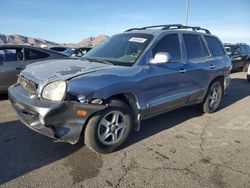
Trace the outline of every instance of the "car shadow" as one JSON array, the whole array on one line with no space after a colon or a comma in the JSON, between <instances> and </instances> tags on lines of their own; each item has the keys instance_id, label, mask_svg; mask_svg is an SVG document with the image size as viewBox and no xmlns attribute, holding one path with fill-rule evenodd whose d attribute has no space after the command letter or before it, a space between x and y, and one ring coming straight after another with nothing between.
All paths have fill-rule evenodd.
<instances>
[{"instance_id":1,"label":"car shadow","mask_svg":"<svg viewBox=\"0 0 250 188\"><path fill-rule=\"evenodd\" d=\"M76 163L71 165L78 169L80 164L76 161L87 161L88 165L93 165L81 168L81 173L88 172L97 162L85 147L82 140L76 145L72 145L65 143L55 143L45 136L39 134L27 128L18 121L14 121L10 122L0 123L0 185L5 183L39 168L50 164L66 157L72 157L70 161ZM188 106L161 115L142 122L142 124L140 132L133 132L128 140L121 149L128 147L152 136L186 121L191 118L197 117L203 114L198 110L196 106ZM221 109L226 108L238 101L241 100L250 95L250 84L244 79L237 78L232 79L231 84L222 102Z\"/></svg>"},{"instance_id":2,"label":"car shadow","mask_svg":"<svg viewBox=\"0 0 250 188\"><path fill-rule=\"evenodd\" d=\"M0 186L5 183L20 176L58 160L63 158L75 152L80 149L83 145L82 141L75 145L64 143L56 143L47 137L34 132L26 127L18 121L10 121L12 122L0 123Z\"/></svg>"},{"instance_id":3,"label":"car shadow","mask_svg":"<svg viewBox=\"0 0 250 188\"><path fill-rule=\"evenodd\" d=\"M192 118L194 118L202 115L204 113L201 113L196 104L193 106L189 106L178 109L158 116L144 121L142 122L140 131L138 132L132 132L131 136L127 142L126 142L122 148L125 148L143 140L160 132L171 128ZM246 97L250 96L250 84L246 79L238 78L233 78L231 81L229 88L226 90L225 95L219 108L218 111L220 110L228 107L240 100L244 99Z\"/></svg>"}]
</instances>

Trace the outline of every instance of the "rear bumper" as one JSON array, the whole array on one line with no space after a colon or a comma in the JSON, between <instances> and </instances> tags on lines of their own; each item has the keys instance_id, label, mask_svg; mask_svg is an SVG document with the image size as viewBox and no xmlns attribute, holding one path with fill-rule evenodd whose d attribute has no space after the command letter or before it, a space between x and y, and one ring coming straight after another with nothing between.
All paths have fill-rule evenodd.
<instances>
[{"instance_id":1,"label":"rear bumper","mask_svg":"<svg viewBox=\"0 0 250 188\"><path fill-rule=\"evenodd\" d=\"M58 103L49 101L36 97L32 96L17 83L9 88L9 95L10 101L17 114L20 119L26 126L35 131L55 139L59 141L68 142L74 145L78 141L82 130L85 123L89 116L94 113L105 108L105 105L100 105L82 104L78 102L74 102L66 101ZM84 117L79 117L76 112L79 110L87 111L87 115Z\"/></svg>"}]
</instances>

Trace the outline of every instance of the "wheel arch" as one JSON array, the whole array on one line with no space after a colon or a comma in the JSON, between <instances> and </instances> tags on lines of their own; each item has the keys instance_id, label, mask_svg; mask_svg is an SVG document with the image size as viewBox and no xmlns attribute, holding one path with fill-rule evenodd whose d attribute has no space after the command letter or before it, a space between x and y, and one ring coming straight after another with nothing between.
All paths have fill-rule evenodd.
<instances>
[{"instance_id":1,"label":"wheel arch","mask_svg":"<svg viewBox=\"0 0 250 188\"><path fill-rule=\"evenodd\" d=\"M220 75L218 76L213 79L212 80L209 84L208 88L207 86L206 96L205 94L204 101L207 96L209 91L209 89L211 86L215 81L219 81L222 85L223 91L223 96L224 94L224 82L225 76L224 75Z\"/></svg>"},{"instance_id":2,"label":"wheel arch","mask_svg":"<svg viewBox=\"0 0 250 188\"><path fill-rule=\"evenodd\" d=\"M121 101L128 105L129 109L130 107L132 117L134 121L134 128L135 130L139 130L140 126L140 109L137 97L134 94L130 93L121 93L114 95L110 97L107 99L105 100L108 102L113 99L116 99Z\"/></svg>"}]
</instances>

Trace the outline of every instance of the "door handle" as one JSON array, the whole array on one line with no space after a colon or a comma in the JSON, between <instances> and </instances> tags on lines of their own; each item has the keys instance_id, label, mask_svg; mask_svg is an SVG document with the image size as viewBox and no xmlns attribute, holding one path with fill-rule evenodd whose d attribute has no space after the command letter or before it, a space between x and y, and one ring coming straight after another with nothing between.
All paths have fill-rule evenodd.
<instances>
[{"instance_id":1,"label":"door handle","mask_svg":"<svg viewBox=\"0 0 250 188\"><path fill-rule=\"evenodd\" d=\"M216 66L214 65L210 65L209 68L212 69L216 68Z\"/></svg>"},{"instance_id":2,"label":"door handle","mask_svg":"<svg viewBox=\"0 0 250 188\"><path fill-rule=\"evenodd\" d=\"M22 67L16 67L16 70L22 70Z\"/></svg>"},{"instance_id":3,"label":"door handle","mask_svg":"<svg viewBox=\"0 0 250 188\"><path fill-rule=\"evenodd\" d=\"M186 72L188 70L184 69L179 70L179 73L183 73L182 74Z\"/></svg>"}]
</instances>

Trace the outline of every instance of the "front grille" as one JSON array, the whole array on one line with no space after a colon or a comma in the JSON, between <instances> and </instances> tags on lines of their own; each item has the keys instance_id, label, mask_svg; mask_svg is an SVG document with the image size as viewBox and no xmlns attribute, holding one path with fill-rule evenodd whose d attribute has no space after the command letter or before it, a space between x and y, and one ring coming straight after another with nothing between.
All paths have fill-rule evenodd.
<instances>
[{"instance_id":1,"label":"front grille","mask_svg":"<svg viewBox=\"0 0 250 188\"><path fill-rule=\"evenodd\" d=\"M18 82L21 86L22 87L29 92L33 94L36 93L37 87L37 86L34 82L30 81L27 79L21 76L18 77Z\"/></svg>"}]
</instances>

